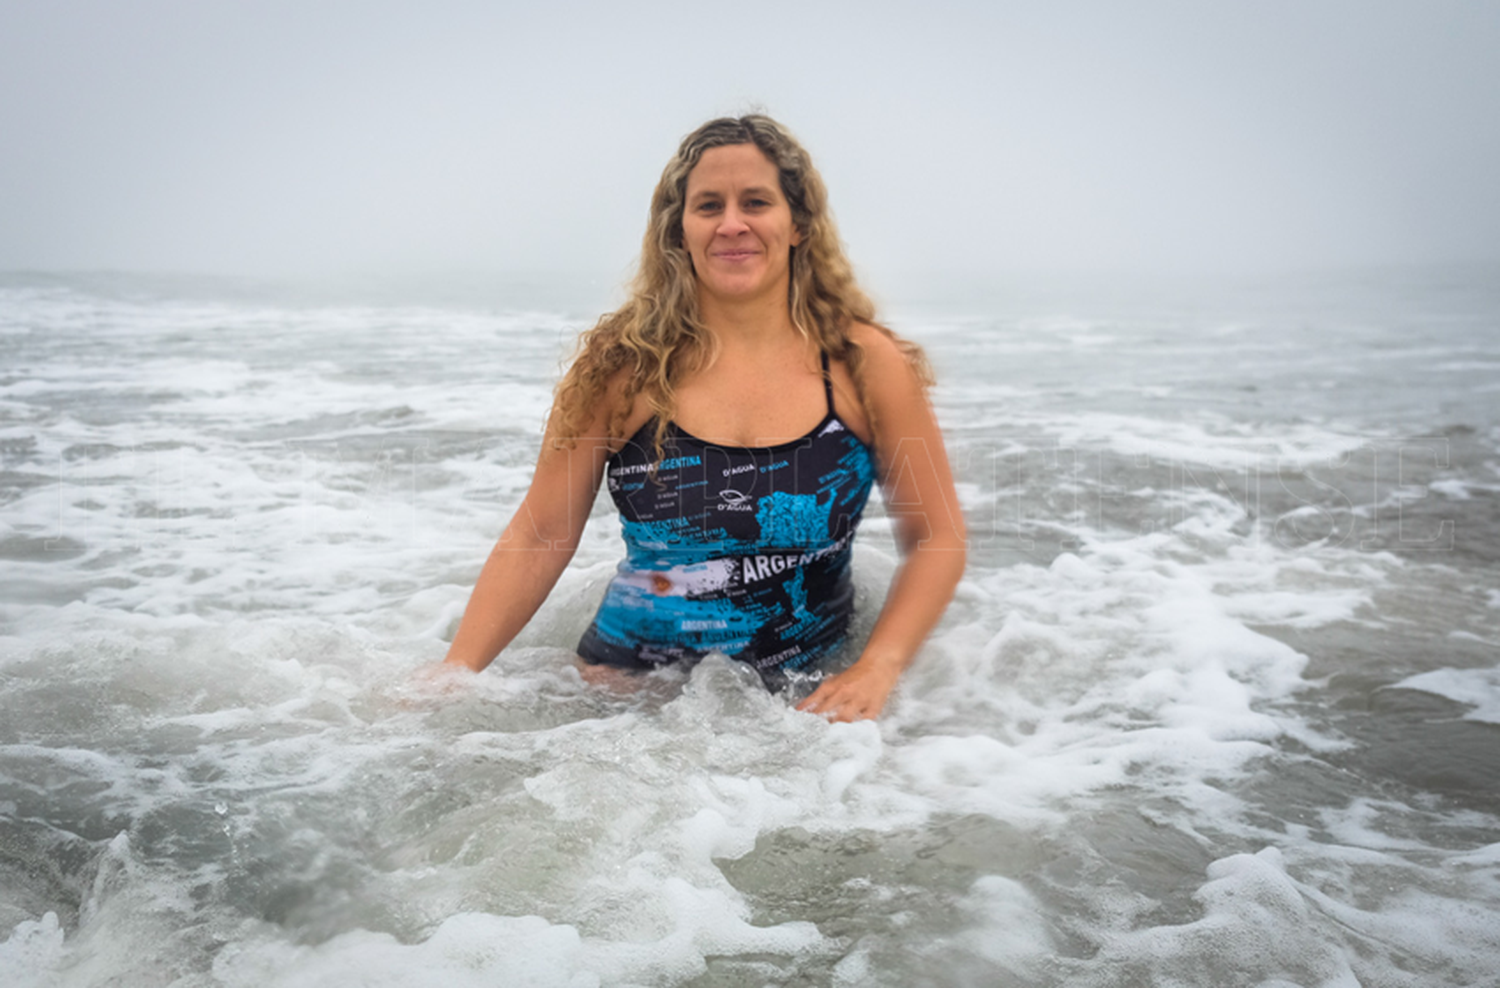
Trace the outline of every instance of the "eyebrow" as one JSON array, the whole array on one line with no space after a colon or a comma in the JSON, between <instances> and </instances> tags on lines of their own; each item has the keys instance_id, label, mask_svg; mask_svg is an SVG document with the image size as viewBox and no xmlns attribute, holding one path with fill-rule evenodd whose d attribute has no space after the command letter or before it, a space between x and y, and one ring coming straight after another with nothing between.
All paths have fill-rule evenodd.
<instances>
[{"instance_id":1,"label":"eyebrow","mask_svg":"<svg viewBox=\"0 0 1500 988\"><path fill-rule=\"evenodd\" d=\"M741 190L741 195L772 196L779 195L779 190L766 186L753 186ZM722 194L718 190L707 189L701 190L689 197L689 201L696 202L706 198L722 198Z\"/></svg>"}]
</instances>

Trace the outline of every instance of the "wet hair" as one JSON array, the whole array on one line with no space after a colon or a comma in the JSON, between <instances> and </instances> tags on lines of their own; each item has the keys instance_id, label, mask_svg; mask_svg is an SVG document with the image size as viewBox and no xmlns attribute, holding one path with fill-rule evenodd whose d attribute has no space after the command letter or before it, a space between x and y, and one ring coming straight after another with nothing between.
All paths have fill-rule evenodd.
<instances>
[{"instance_id":1,"label":"wet hair","mask_svg":"<svg viewBox=\"0 0 1500 988\"><path fill-rule=\"evenodd\" d=\"M777 168L780 186L802 241L791 249L788 300L793 326L834 359L845 361L855 381L858 399L873 423L861 373L863 353L849 335L854 322L867 323L896 340L924 385L931 383L930 369L920 348L875 323L875 306L857 284L829 210L826 188L808 153L784 127L765 115L713 119L687 135L665 168L653 194L637 272L630 286L628 301L581 335L573 362L558 385L553 416L554 438L569 444L580 438L616 375L628 368L624 387L607 420L610 438L620 438L635 397L643 393L656 419L655 447L659 458L666 428L675 410L675 386L684 373L702 366L716 356L714 339L701 321L693 263L682 242L687 179L708 149L752 143Z\"/></svg>"}]
</instances>

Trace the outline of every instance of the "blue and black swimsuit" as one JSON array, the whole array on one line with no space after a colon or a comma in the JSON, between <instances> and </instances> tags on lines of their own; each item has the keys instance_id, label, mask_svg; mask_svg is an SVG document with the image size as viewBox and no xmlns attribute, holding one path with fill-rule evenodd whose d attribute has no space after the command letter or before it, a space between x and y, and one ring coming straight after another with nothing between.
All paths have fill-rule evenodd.
<instances>
[{"instance_id":1,"label":"blue and black swimsuit","mask_svg":"<svg viewBox=\"0 0 1500 988\"><path fill-rule=\"evenodd\" d=\"M704 442L669 423L659 464L654 453L655 420L649 421L606 463L606 482L622 517L626 553L595 617L579 644L579 655L589 663L645 670L718 651L753 666L771 683L784 672L803 670L843 642L853 609L852 541L876 475L873 453L835 414L826 353L822 359L827 415L802 439L767 447L722 446Z\"/></svg>"}]
</instances>

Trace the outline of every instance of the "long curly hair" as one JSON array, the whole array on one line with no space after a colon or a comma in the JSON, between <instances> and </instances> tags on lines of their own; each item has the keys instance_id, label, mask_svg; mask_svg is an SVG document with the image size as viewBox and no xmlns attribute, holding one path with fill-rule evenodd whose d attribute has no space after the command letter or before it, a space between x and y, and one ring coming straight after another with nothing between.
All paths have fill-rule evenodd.
<instances>
[{"instance_id":1,"label":"long curly hair","mask_svg":"<svg viewBox=\"0 0 1500 988\"><path fill-rule=\"evenodd\" d=\"M710 362L716 355L714 338L701 321L693 265L682 240L687 178L707 149L753 143L775 166L801 242L791 250L788 304L792 325L834 359L846 362L855 383L858 399L873 424L862 372L863 354L848 332L855 322L869 323L889 336L902 348L924 386L931 384L931 370L921 348L875 323L875 306L857 284L829 210L825 185L806 151L781 124L762 114L711 120L687 135L664 170L653 195L640 259L627 302L581 335L572 363L556 389L552 426L555 439L570 446L582 435L615 375L628 367L625 388L608 419L608 437L620 439L636 395L644 395L655 417L655 451L660 459L667 426L675 411L675 385L689 372Z\"/></svg>"}]
</instances>

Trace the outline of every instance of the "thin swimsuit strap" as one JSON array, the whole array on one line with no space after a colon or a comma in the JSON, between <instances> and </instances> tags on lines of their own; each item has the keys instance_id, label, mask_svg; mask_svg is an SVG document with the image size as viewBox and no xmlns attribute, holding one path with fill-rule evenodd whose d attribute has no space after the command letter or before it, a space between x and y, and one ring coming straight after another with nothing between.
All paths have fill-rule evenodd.
<instances>
[{"instance_id":1,"label":"thin swimsuit strap","mask_svg":"<svg viewBox=\"0 0 1500 988\"><path fill-rule=\"evenodd\" d=\"M831 417L835 415L834 399L831 378L829 357L826 350L820 351L822 376L823 380L827 407L827 414Z\"/></svg>"}]
</instances>

